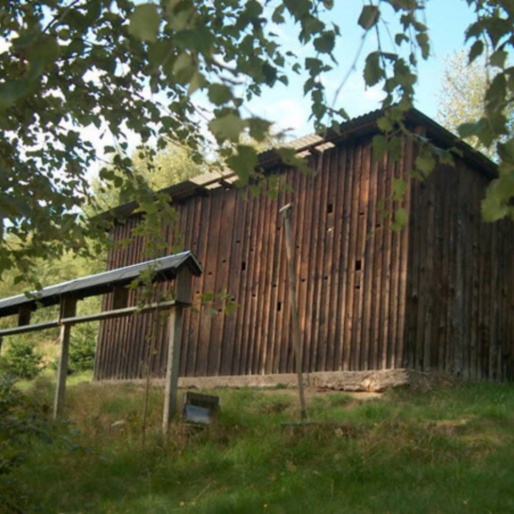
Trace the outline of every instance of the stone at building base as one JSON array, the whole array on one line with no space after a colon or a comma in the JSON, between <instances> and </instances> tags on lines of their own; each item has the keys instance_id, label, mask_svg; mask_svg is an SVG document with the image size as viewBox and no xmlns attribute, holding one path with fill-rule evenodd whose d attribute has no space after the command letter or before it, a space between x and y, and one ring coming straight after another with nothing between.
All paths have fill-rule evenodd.
<instances>
[{"instance_id":1,"label":"stone at building base","mask_svg":"<svg viewBox=\"0 0 514 514\"><path fill-rule=\"evenodd\" d=\"M430 389L436 385L450 385L453 381L452 377L434 372L427 373L406 369L390 369L386 370L348 371L304 373L304 385L309 388L352 392L382 392L386 390L401 387L408 387L424 391ZM297 388L297 374L273 374L271 375L219 376L203 377L180 377L178 386L183 389L209 389L229 387L234 388L250 387L255 388ZM124 382L145 384L144 378L139 380L110 380L95 382L100 385ZM165 384L162 379L152 379L152 385L157 386Z\"/></svg>"},{"instance_id":2,"label":"stone at building base","mask_svg":"<svg viewBox=\"0 0 514 514\"><path fill-rule=\"evenodd\" d=\"M407 386L423 390L427 390L437 384L447 384L452 381L450 377L434 373L425 373L407 369L391 369L387 370L353 371L325 372L316 372L304 375L304 383L306 387L353 392L382 392L389 389ZM222 387L274 387L295 388L297 384L297 374L275 374L273 375L225 376L211 377L184 377L179 380L179 386L183 388L191 388L208 389Z\"/></svg>"}]
</instances>

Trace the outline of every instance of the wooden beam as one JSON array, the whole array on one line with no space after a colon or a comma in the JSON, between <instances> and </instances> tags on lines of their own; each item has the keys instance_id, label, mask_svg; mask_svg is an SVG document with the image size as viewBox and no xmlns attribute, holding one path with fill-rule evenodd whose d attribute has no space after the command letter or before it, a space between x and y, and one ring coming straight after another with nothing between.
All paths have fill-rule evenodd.
<instances>
[{"instance_id":1,"label":"wooden beam","mask_svg":"<svg viewBox=\"0 0 514 514\"><path fill-rule=\"evenodd\" d=\"M14 327L0 330L0 337L31 332L41 330L53 328L60 326L60 320L53 320L53 321L37 323L37 324L22 326Z\"/></svg>"},{"instance_id":2,"label":"wooden beam","mask_svg":"<svg viewBox=\"0 0 514 514\"><path fill-rule=\"evenodd\" d=\"M0 337L59 327L65 324L71 325L86 322L96 321L132 315L133 314L146 312L152 310L163 310L168 309L179 303L184 307L191 306L190 302L177 302L174 300L152 304L141 307L131 307L102 312L89 315L65 318L58 320L43 322L36 324L10 328L0 330Z\"/></svg>"},{"instance_id":3,"label":"wooden beam","mask_svg":"<svg viewBox=\"0 0 514 514\"><path fill-rule=\"evenodd\" d=\"M71 329L72 324L62 324L60 336L60 354L57 377L57 382L54 403L53 417L56 419L62 415L64 405L66 384L66 380L68 372L68 360ZM75 316L76 308L77 298L72 296L62 296L60 306L60 318L63 319Z\"/></svg>"},{"instance_id":4,"label":"wooden beam","mask_svg":"<svg viewBox=\"0 0 514 514\"><path fill-rule=\"evenodd\" d=\"M164 310L169 309L179 303L181 303L181 307L190 306L190 303L182 302L177 302L174 300L164 302L146 305L142 307L129 307L121 309L117 309L88 315L60 319L60 324L76 324L86 322L108 319L146 312L152 310Z\"/></svg>"},{"instance_id":5,"label":"wooden beam","mask_svg":"<svg viewBox=\"0 0 514 514\"><path fill-rule=\"evenodd\" d=\"M191 305L192 297L191 287L192 283L192 273L188 268L184 268L179 271L174 283L174 298L175 302L183 304Z\"/></svg>"},{"instance_id":6,"label":"wooden beam","mask_svg":"<svg viewBox=\"0 0 514 514\"><path fill-rule=\"evenodd\" d=\"M18 312L18 326L25 326L30 324L32 310L30 306L31 305L20 305Z\"/></svg>"},{"instance_id":7,"label":"wooden beam","mask_svg":"<svg viewBox=\"0 0 514 514\"><path fill-rule=\"evenodd\" d=\"M166 371L165 390L162 431L164 437L168 436L170 422L177 410L177 399L179 372L180 356L183 321L183 302L191 302L191 291L192 275L189 269L182 269L177 276L175 280L175 299L177 302L175 306L171 308L169 323L169 329L168 350Z\"/></svg>"},{"instance_id":8,"label":"wooden beam","mask_svg":"<svg viewBox=\"0 0 514 514\"><path fill-rule=\"evenodd\" d=\"M129 289L125 286L115 286L113 290L113 309L117 310L118 309L126 308L128 305Z\"/></svg>"}]
</instances>

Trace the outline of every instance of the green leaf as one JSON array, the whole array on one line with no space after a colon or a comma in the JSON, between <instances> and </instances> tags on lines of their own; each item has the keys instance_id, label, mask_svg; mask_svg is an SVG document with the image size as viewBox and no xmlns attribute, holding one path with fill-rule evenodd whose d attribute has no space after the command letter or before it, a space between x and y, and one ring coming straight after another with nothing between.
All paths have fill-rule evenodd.
<instances>
[{"instance_id":1,"label":"green leaf","mask_svg":"<svg viewBox=\"0 0 514 514\"><path fill-rule=\"evenodd\" d=\"M383 132L389 132L394 128L393 124L390 119L384 116L383 116L377 120L377 125L379 129Z\"/></svg>"},{"instance_id":2,"label":"green leaf","mask_svg":"<svg viewBox=\"0 0 514 514\"><path fill-rule=\"evenodd\" d=\"M19 32L19 36L14 39L13 44L16 49L24 49L32 47L37 41L41 34L42 28L39 22L34 23L29 25L25 28Z\"/></svg>"},{"instance_id":3,"label":"green leaf","mask_svg":"<svg viewBox=\"0 0 514 514\"><path fill-rule=\"evenodd\" d=\"M150 3L144 3L136 6L129 19L129 25L128 30L131 35L143 41L156 42L161 20L157 5Z\"/></svg>"},{"instance_id":4,"label":"green leaf","mask_svg":"<svg viewBox=\"0 0 514 514\"><path fill-rule=\"evenodd\" d=\"M503 50L497 50L490 56L489 61L492 66L495 66L500 68L504 68L506 60L508 56L507 52Z\"/></svg>"},{"instance_id":5,"label":"green leaf","mask_svg":"<svg viewBox=\"0 0 514 514\"><path fill-rule=\"evenodd\" d=\"M281 147L277 149L277 151L283 163L291 166L295 166L298 160L298 157L296 152L293 148L285 147Z\"/></svg>"},{"instance_id":6,"label":"green leaf","mask_svg":"<svg viewBox=\"0 0 514 514\"><path fill-rule=\"evenodd\" d=\"M416 35L416 39L419 46L420 47L422 56L425 60L429 58L430 52L430 47L428 34L425 32L423 32Z\"/></svg>"},{"instance_id":7,"label":"green leaf","mask_svg":"<svg viewBox=\"0 0 514 514\"><path fill-rule=\"evenodd\" d=\"M389 160L396 161L401 158L402 154L402 147L403 141L402 137L396 135L391 137L388 143Z\"/></svg>"},{"instance_id":8,"label":"green leaf","mask_svg":"<svg viewBox=\"0 0 514 514\"><path fill-rule=\"evenodd\" d=\"M246 121L248 121L249 133L250 137L254 139L259 142L264 140L269 134L269 130L272 124L272 123L264 119L260 118L251 118Z\"/></svg>"},{"instance_id":9,"label":"green leaf","mask_svg":"<svg viewBox=\"0 0 514 514\"><path fill-rule=\"evenodd\" d=\"M406 10L411 10L415 4L412 0L387 0L387 4L388 3L393 7L395 11Z\"/></svg>"},{"instance_id":10,"label":"green leaf","mask_svg":"<svg viewBox=\"0 0 514 514\"><path fill-rule=\"evenodd\" d=\"M396 201L401 201L404 197L407 190L407 182L403 179L393 179L392 185L393 193L393 199Z\"/></svg>"},{"instance_id":11,"label":"green leaf","mask_svg":"<svg viewBox=\"0 0 514 514\"><path fill-rule=\"evenodd\" d=\"M485 98L488 118L491 124L491 114L496 115L500 113L507 100L507 83L505 75L502 73L497 74L489 85L486 92Z\"/></svg>"},{"instance_id":12,"label":"green leaf","mask_svg":"<svg viewBox=\"0 0 514 514\"><path fill-rule=\"evenodd\" d=\"M374 157L378 160L382 158L387 152L389 146L387 138L383 135L377 135L373 137L373 143Z\"/></svg>"},{"instance_id":13,"label":"green leaf","mask_svg":"<svg viewBox=\"0 0 514 514\"><path fill-rule=\"evenodd\" d=\"M395 36L395 44L399 46L404 42L408 42L409 40L409 38L403 33L397 33Z\"/></svg>"},{"instance_id":14,"label":"green leaf","mask_svg":"<svg viewBox=\"0 0 514 514\"><path fill-rule=\"evenodd\" d=\"M231 88L223 84L214 83L209 86L208 91L208 96L210 101L217 106L222 105L230 101L233 97Z\"/></svg>"},{"instance_id":15,"label":"green leaf","mask_svg":"<svg viewBox=\"0 0 514 514\"><path fill-rule=\"evenodd\" d=\"M367 86L372 86L377 84L384 76L384 71L380 64L380 54L377 52L372 52L367 56L363 73L365 82Z\"/></svg>"},{"instance_id":16,"label":"green leaf","mask_svg":"<svg viewBox=\"0 0 514 514\"><path fill-rule=\"evenodd\" d=\"M206 27L201 27L194 30L190 29L179 31L175 37L175 42L178 47L191 51L197 51L207 55L211 53L211 49L215 42L215 37Z\"/></svg>"},{"instance_id":17,"label":"green leaf","mask_svg":"<svg viewBox=\"0 0 514 514\"><path fill-rule=\"evenodd\" d=\"M265 78L265 82L268 86L272 87L275 83L277 76L277 71L275 67L267 63L264 63L262 67L262 71Z\"/></svg>"},{"instance_id":18,"label":"green leaf","mask_svg":"<svg viewBox=\"0 0 514 514\"><path fill-rule=\"evenodd\" d=\"M512 138L502 143L498 143L497 147L498 151L499 157L504 161L514 162L514 140Z\"/></svg>"},{"instance_id":19,"label":"green leaf","mask_svg":"<svg viewBox=\"0 0 514 514\"><path fill-rule=\"evenodd\" d=\"M182 52L178 57L175 62L173 66L173 73L177 81L181 84L186 84L190 82L193 76L197 69L190 54L186 52Z\"/></svg>"},{"instance_id":20,"label":"green leaf","mask_svg":"<svg viewBox=\"0 0 514 514\"><path fill-rule=\"evenodd\" d=\"M396 232L400 231L404 228L408 221L408 211L404 208L400 208L395 211L394 215L394 219L392 225L392 230Z\"/></svg>"},{"instance_id":21,"label":"green leaf","mask_svg":"<svg viewBox=\"0 0 514 514\"><path fill-rule=\"evenodd\" d=\"M311 5L311 0L283 0L283 2L289 11L292 16L297 20L307 17L312 4Z\"/></svg>"},{"instance_id":22,"label":"green leaf","mask_svg":"<svg viewBox=\"0 0 514 514\"><path fill-rule=\"evenodd\" d=\"M367 31L377 24L379 19L380 13L378 6L369 5L365 5L362 10L358 20L358 24L365 30Z\"/></svg>"},{"instance_id":23,"label":"green leaf","mask_svg":"<svg viewBox=\"0 0 514 514\"><path fill-rule=\"evenodd\" d=\"M233 155L227 159L227 164L236 174L239 178L240 185L247 185L249 178L257 163L257 151L253 146L243 145L237 145L237 154Z\"/></svg>"},{"instance_id":24,"label":"green leaf","mask_svg":"<svg viewBox=\"0 0 514 514\"><path fill-rule=\"evenodd\" d=\"M465 41L466 41L474 37L475 38L479 38L482 33L484 29L484 21L483 19L479 19L479 20L469 25L465 31Z\"/></svg>"},{"instance_id":25,"label":"green leaf","mask_svg":"<svg viewBox=\"0 0 514 514\"><path fill-rule=\"evenodd\" d=\"M463 139L478 135L485 127L486 121L482 119L477 122L461 123L457 128L458 135Z\"/></svg>"},{"instance_id":26,"label":"green leaf","mask_svg":"<svg viewBox=\"0 0 514 514\"><path fill-rule=\"evenodd\" d=\"M508 212L508 204L504 202L501 194L499 194L502 189L498 187L499 183L498 179L491 182L491 183L482 202L481 208L483 220L489 222L494 222L499 220L506 216Z\"/></svg>"},{"instance_id":27,"label":"green leaf","mask_svg":"<svg viewBox=\"0 0 514 514\"><path fill-rule=\"evenodd\" d=\"M285 5L281 4L277 6L273 12L272 17L272 22L276 24L281 24L285 22L285 19L283 15L285 9Z\"/></svg>"},{"instance_id":28,"label":"green leaf","mask_svg":"<svg viewBox=\"0 0 514 514\"><path fill-rule=\"evenodd\" d=\"M480 40L476 40L473 44L470 50L469 49L468 60L469 64L470 64L478 57L483 53L484 49L484 45L482 41Z\"/></svg>"},{"instance_id":29,"label":"green leaf","mask_svg":"<svg viewBox=\"0 0 514 514\"><path fill-rule=\"evenodd\" d=\"M330 53L334 50L335 44L335 34L332 32L325 32L313 41L313 44L316 51L322 53Z\"/></svg>"},{"instance_id":30,"label":"green leaf","mask_svg":"<svg viewBox=\"0 0 514 514\"><path fill-rule=\"evenodd\" d=\"M169 41L156 41L148 45L148 59L150 63L154 68L158 68L165 60L171 50Z\"/></svg>"},{"instance_id":31,"label":"green leaf","mask_svg":"<svg viewBox=\"0 0 514 514\"><path fill-rule=\"evenodd\" d=\"M227 140L235 142L239 140L240 135L246 127L247 123L245 120L241 119L239 115L232 113L213 119L209 124L209 128L219 143Z\"/></svg>"},{"instance_id":32,"label":"green leaf","mask_svg":"<svg viewBox=\"0 0 514 514\"><path fill-rule=\"evenodd\" d=\"M54 64L58 57L60 48L55 38L46 35L42 35L33 46L27 49L27 57L30 63L29 80L34 80L39 78L49 64Z\"/></svg>"},{"instance_id":33,"label":"green leaf","mask_svg":"<svg viewBox=\"0 0 514 514\"><path fill-rule=\"evenodd\" d=\"M11 218L11 219L29 214L30 210L26 204L20 199L14 198L9 195L1 194L0 197L1 198L0 205L0 218Z\"/></svg>"},{"instance_id":34,"label":"green leaf","mask_svg":"<svg viewBox=\"0 0 514 514\"><path fill-rule=\"evenodd\" d=\"M12 80L4 83L5 84L0 84L0 109L6 109L14 105L17 100L28 94L32 85L31 81L25 80Z\"/></svg>"},{"instance_id":35,"label":"green leaf","mask_svg":"<svg viewBox=\"0 0 514 514\"><path fill-rule=\"evenodd\" d=\"M415 168L419 171L425 176L429 175L433 170L436 164L435 159L431 152L427 150L422 153L423 154L418 155L415 161Z\"/></svg>"},{"instance_id":36,"label":"green leaf","mask_svg":"<svg viewBox=\"0 0 514 514\"><path fill-rule=\"evenodd\" d=\"M192 76L189 83L188 94L191 95L197 90L204 87L206 83L206 80L203 74L197 71L195 71Z\"/></svg>"}]
</instances>

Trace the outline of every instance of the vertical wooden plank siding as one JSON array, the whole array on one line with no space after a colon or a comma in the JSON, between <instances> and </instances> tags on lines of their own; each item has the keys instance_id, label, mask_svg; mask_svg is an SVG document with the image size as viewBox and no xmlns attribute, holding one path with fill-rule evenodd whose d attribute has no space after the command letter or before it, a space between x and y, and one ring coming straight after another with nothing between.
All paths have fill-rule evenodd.
<instances>
[{"instance_id":1,"label":"vertical wooden plank siding","mask_svg":"<svg viewBox=\"0 0 514 514\"><path fill-rule=\"evenodd\" d=\"M304 371L361 370L408 366L416 369L447 371L468 378L502 379L512 375L513 338L514 240L511 222L490 224L480 223L480 203L488 179L462 162L455 168L441 166L424 182L409 180L416 153L412 142L405 141L401 159L394 162L387 155L378 161L373 156L371 137L352 138L310 157L311 176L280 166L269 173L283 185L279 194L267 195L268 185L256 196L246 188L220 186L186 198L176 205L180 235L178 240L171 225L163 229L171 248L180 238L183 248L193 250L203 267L205 274L193 280L194 308L184 313L180 374L184 376L234 375L294 372L283 232L278 212L287 202L293 202L292 216L299 308L303 340ZM148 361L151 374L162 375L166 361L166 326L157 327L155 345L149 357L149 338L154 320L147 314L131 318L108 320L101 323L95 375L97 379L142 377ZM135 236L128 246L112 248L108 260L110 269L144 260L144 240ZM139 219L132 217L112 230L113 241L128 239ZM410 212L408 226L399 233L391 231L395 211L402 206ZM406 180L409 186L404 200L393 201L393 182L396 178ZM227 315L221 293L238 306ZM213 293L213 301L201 301L201 294ZM104 302L110 307L114 299L109 295ZM131 291L129 302L137 301Z\"/></svg>"},{"instance_id":2,"label":"vertical wooden plank siding","mask_svg":"<svg viewBox=\"0 0 514 514\"><path fill-rule=\"evenodd\" d=\"M510 220L494 223L482 223L480 206L488 181L483 175L470 168L461 159L455 167L439 167L425 182L413 182L410 232L409 271L406 318L408 326L406 337L409 364L420 370L439 370L473 380L484 379L505 380L512 371L512 356L514 336L512 329L513 308L511 294L509 306L507 288L514 286L512 274L514 249L513 225Z\"/></svg>"}]
</instances>

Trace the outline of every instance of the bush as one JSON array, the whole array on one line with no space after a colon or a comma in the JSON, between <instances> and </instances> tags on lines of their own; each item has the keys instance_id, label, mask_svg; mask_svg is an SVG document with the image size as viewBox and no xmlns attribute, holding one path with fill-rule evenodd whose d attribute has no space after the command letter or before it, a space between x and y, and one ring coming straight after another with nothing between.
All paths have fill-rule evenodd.
<instances>
[{"instance_id":1,"label":"bush","mask_svg":"<svg viewBox=\"0 0 514 514\"><path fill-rule=\"evenodd\" d=\"M91 324L84 324L77 326L70 345L69 362L69 373L72 373L80 371L92 370L94 366L97 330L95 326Z\"/></svg>"},{"instance_id":2,"label":"bush","mask_svg":"<svg viewBox=\"0 0 514 514\"><path fill-rule=\"evenodd\" d=\"M30 457L36 444L41 443L50 444L56 441L66 441L62 434L61 426L53 423L47 419L51 407L47 398L41 398L39 393L28 395L21 392L16 386L15 379L11 376L0 376L0 512L32 512L34 505L30 505L30 490L12 476L13 470L25 463L26 459ZM31 508L26 510L27 505Z\"/></svg>"},{"instance_id":3,"label":"bush","mask_svg":"<svg viewBox=\"0 0 514 514\"><path fill-rule=\"evenodd\" d=\"M94 366L95 354L95 341L93 340L85 339L72 343L70 347L69 364L69 372L72 373L80 371L92 370Z\"/></svg>"},{"instance_id":4,"label":"bush","mask_svg":"<svg viewBox=\"0 0 514 514\"><path fill-rule=\"evenodd\" d=\"M77 372L92 370L94 367L97 329L91 324L84 324L75 326L71 337L68 360L68 376ZM50 361L50 369L57 370L59 361L58 359Z\"/></svg>"},{"instance_id":5,"label":"bush","mask_svg":"<svg viewBox=\"0 0 514 514\"><path fill-rule=\"evenodd\" d=\"M16 378L31 380L38 376L44 368L43 360L43 356L35 351L33 343L21 341L10 345L5 354L0 361L0 367L5 373Z\"/></svg>"}]
</instances>

